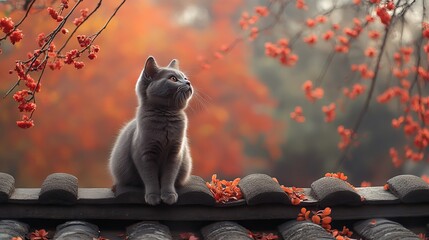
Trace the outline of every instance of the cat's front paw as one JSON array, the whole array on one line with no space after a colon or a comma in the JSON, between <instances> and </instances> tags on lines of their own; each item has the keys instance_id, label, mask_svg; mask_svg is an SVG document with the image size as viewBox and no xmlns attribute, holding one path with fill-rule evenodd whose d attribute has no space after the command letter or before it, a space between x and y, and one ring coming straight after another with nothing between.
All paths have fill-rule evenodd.
<instances>
[{"instance_id":1,"label":"cat's front paw","mask_svg":"<svg viewBox=\"0 0 429 240\"><path fill-rule=\"evenodd\" d=\"M146 203L148 203L150 205L156 205L160 204L161 200L160 196L158 195L160 194L148 193L150 194L145 194L145 199Z\"/></svg>"},{"instance_id":2,"label":"cat's front paw","mask_svg":"<svg viewBox=\"0 0 429 240\"><path fill-rule=\"evenodd\" d=\"M171 205L177 202L178 198L178 194L175 192L166 192L161 194L161 198L164 203Z\"/></svg>"}]
</instances>

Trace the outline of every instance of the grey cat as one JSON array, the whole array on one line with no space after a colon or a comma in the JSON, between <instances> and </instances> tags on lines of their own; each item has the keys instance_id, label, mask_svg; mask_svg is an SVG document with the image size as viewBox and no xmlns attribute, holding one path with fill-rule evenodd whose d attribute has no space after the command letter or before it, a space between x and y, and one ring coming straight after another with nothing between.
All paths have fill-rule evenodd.
<instances>
[{"instance_id":1,"label":"grey cat","mask_svg":"<svg viewBox=\"0 0 429 240\"><path fill-rule=\"evenodd\" d=\"M175 187L183 186L189 178L192 166L192 161L186 134L187 130L187 117L184 111L193 93L193 88L184 73L179 70L178 61L173 59L167 67L159 67L153 57L149 57L141 74L136 84L136 90L139 105L136 113L136 117L132 120L121 130L112 150L109 162L109 166L116 189L121 186L136 186L145 188L145 201L151 205L157 205L162 201L167 204L173 204L177 202L178 196Z\"/></svg>"}]
</instances>

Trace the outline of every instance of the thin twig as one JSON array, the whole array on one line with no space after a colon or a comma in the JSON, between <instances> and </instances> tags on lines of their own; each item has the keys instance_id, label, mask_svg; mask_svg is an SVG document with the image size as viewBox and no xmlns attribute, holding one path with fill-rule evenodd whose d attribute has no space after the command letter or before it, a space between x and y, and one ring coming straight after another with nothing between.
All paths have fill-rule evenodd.
<instances>
[{"instance_id":1,"label":"thin twig","mask_svg":"<svg viewBox=\"0 0 429 240\"><path fill-rule=\"evenodd\" d=\"M38 54L34 54L34 56L28 60L23 62L24 64L30 62L30 63L24 75L26 76L31 70L34 64L38 58L41 54L45 54L47 57L46 52L47 50L57 34L58 34L68 19L77 7L83 0L78 0L78 1L70 11L64 18L54 31L49 34L49 38L40 49L40 51ZM16 83L4 94L3 99L9 95L19 84L22 79L18 79ZM43 68L47 67L45 65ZM34 90L33 92L33 97L34 95Z\"/></svg>"},{"instance_id":2,"label":"thin twig","mask_svg":"<svg viewBox=\"0 0 429 240\"><path fill-rule=\"evenodd\" d=\"M375 87L376 82L379 71L381 61L383 53L384 52L387 41L387 39L389 35L390 25L388 25L385 29L385 34L383 38L382 45L381 45L379 54L378 54L376 63L374 71L374 75L372 79L371 80L371 84L369 89L368 94L363 107L359 114L356 122L353 128L352 129L352 135L355 136L360 127L364 117L366 114L368 110L373 94ZM347 156L349 149L352 144L348 144L350 145L347 145L338 161L336 166L336 170L338 171L345 160Z\"/></svg>"},{"instance_id":3,"label":"thin twig","mask_svg":"<svg viewBox=\"0 0 429 240\"><path fill-rule=\"evenodd\" d=\"M13 29L3 37L1 39L0 37L0 42L4 40L13 32L22 24L27 17L32 7L36 0L32 0L30 4L29 4L27 9L24 15L17 24L15 24Z\"/></svg>"},{"instance_id":4,"label":"thin twig","mask_svg":"<svg viewBox=\"0 0 429 240\"><path fill-rule=\"evenodd\" d=\"M95 41L96 38L100 35L103 30L105 30L110 22L119 10L126 1L127 0L123 0L116 8L113 13L109 18L108 20L102 28L93 36L92 41L92 42Z\"/></svg>"},{"instance_id":5,"label":"thin twig","mask_svg":"<svg viewBox=\"0 0 429 240\"><path fill-rule=\"evenodd\" d=\"M96 7L88 15L82 22L82 23L75 27L73 31L72 31L67 39L57 52L58 56L61 52L66 46L73 36L77 31L87 20L88 19L98 10L102 3L102 0L99 0Z\"/></svg>"}]
</instances>

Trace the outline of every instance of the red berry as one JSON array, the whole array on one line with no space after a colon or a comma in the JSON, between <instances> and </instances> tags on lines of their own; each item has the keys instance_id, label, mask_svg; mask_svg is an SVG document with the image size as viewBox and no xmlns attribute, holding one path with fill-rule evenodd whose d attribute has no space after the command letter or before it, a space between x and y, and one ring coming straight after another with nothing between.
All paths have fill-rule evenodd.
<instances>
[{"instance_id":1,"label":"red berry","mask_svg":"<svg viewBox=\"0 0 429 240\"><path fill-rule=\"evenodd\" d=\"M22 41L23 36L24 36L21 30L17 29L16 30L12 32L9 36L9 38L12 44L16 44L15 43L20 41L21 39Z\"/></svg>"},{"instance_id":2,"label":"red berry","mask_svg":"<svg viewBox=\"0 0 429 240\"><path fill-rule=\"evenodd\" d=\"M89 59L92 60L96 59L97 57L98 56L94 53L90 53L88 56Z\"/></svg>"}]
</instances>

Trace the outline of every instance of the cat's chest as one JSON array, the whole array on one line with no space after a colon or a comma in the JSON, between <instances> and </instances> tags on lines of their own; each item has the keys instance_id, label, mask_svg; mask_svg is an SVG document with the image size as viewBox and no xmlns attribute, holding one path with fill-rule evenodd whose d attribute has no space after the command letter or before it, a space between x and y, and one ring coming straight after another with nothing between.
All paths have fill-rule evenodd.
<instances>
[{"instance_id":1,"label":"cat's chest","mask_svg":"<svg viewBox=\"0 0 429 240\"><path fill-rule=\"evenodd\" d=\"M184 120L176 118L164 119L160 118L155 120L143 122L142 130L146 141L152 142L154 141L164 146L167 146L172 144L176 144L182 140L185 132L186 124Z\"/></svg>"},{"instance_id":2,"label":"cat's chest","mask_svg":"<svg viewBox=\"0 0 429 240\"><path fill-rule=\"evenodd\" d=\"M184 130L184 125L182 121L170 121L164 124L164 133L168 144L169 143L174 143L181 140L183 136Z\"/></svg>"}]
</instances>

